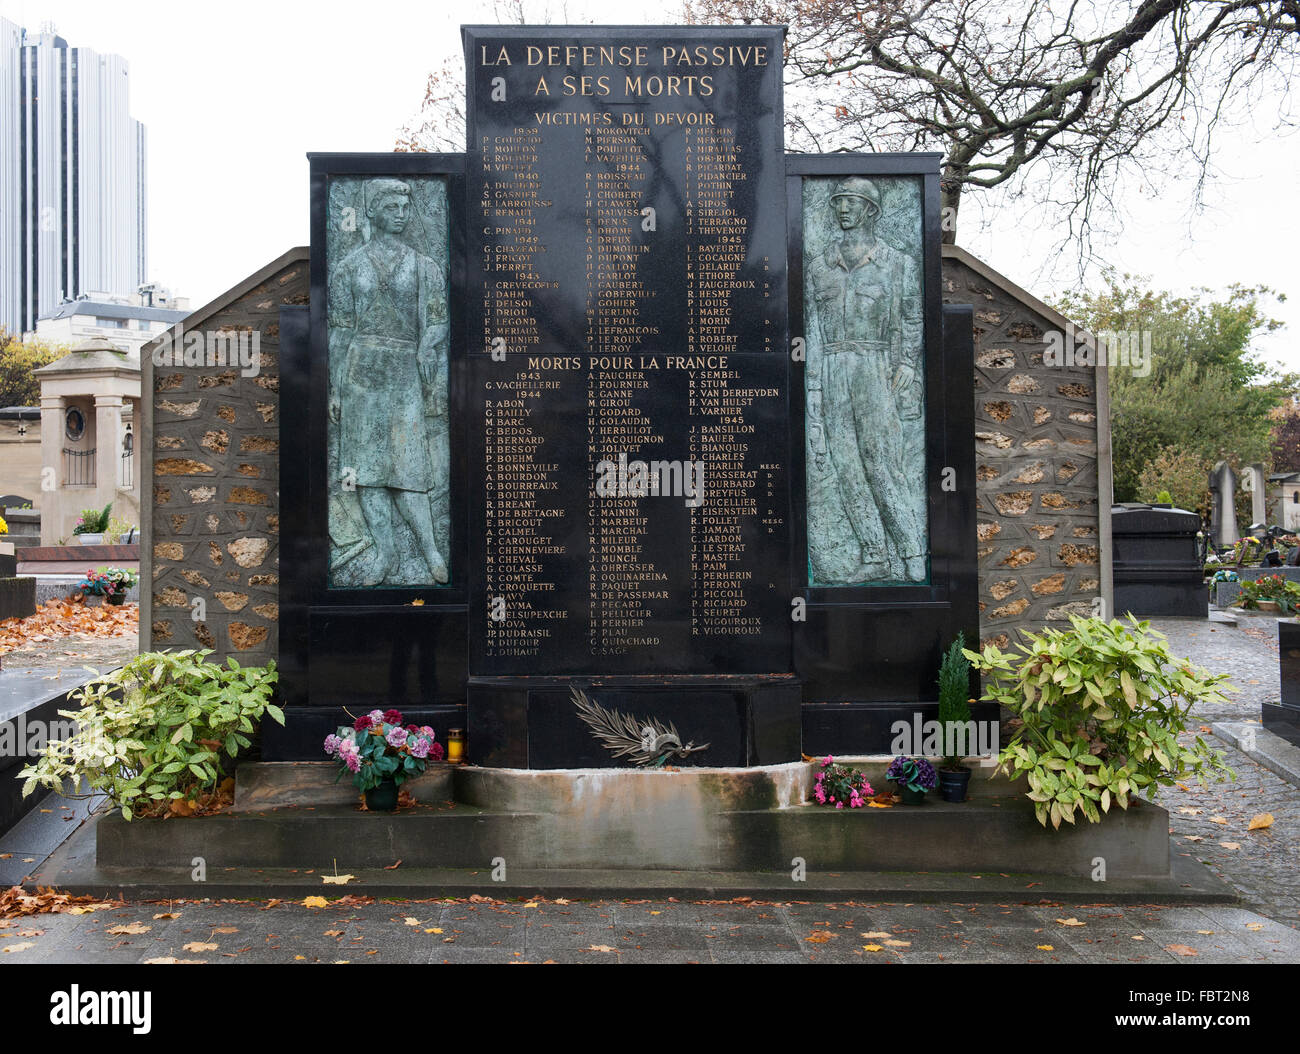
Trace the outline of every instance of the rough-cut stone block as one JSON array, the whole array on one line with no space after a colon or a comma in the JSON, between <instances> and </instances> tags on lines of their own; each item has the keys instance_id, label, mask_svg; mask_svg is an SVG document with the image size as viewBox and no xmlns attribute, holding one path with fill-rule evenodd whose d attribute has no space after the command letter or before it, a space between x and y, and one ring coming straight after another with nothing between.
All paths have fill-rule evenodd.
<instances>
[{"instance_id":1,"label":"rough-cut stone block","mask_svg":"<svg viewBox=\"0 0 1300 1054\"><path fill-rule=\"evenodd\" d=\"M1019 583L1015 580L1006 580L992 583L989 587L989 592L995 601L1000 601L1004 599L1014 591L1019 588Z\"/></svg>"},{"instance_id":2,"label":"rough-cut stone block","mask_svg":"<svg viewBox=\"0 0 1300 1054\"><path fill-rule=\"evenodd\" d=\"M244 537L227 544L226 548L239 566L246 568L260 565L264 560L270 544L268 539L262 538Z\"/></svg>"},{"instance_id":3,"label":"rough-cut stone block","mask_svg":"<svg viewBox=\"0 0 1300 1054\"><path fill-rule=\"evenodd\" d=\"M1038 552L1030 547L1016 547L1004 559L1001 564L1008 567L1022 567L1037 560Z\"/></svg>"},{"instance_id":4,"label":"rough-cut stone block","mask_svg":"<svg viewBox=\"0 0 1300 1054\"><path fill-rule=\"evenodd\" d=\"M253 626L237 621L229 624L228 635L232 646L239 650L245 650L256 647L267 640L269 629L265 626Z\"/></svg>"},{"instance_id":5,"label":"rough-cut stone block","mask_svg":"<svg viewBox=\"0 0 1300 1054\"><path fill-rule=\"evenodd\" d=\"M1058 552L1058 558L1068 566L1075 566L1079 564L1094 564L1098 562L1099 554L1097 546L1084 546L1067 543L1061 546Z\"/></svg>"},{"instance_id":6,"label":"rough-cut stone block","mask_svg":"<svg viewBox=\"0 0 1300 1054\"><path fill-rule=\"evenodd\" d=\"M1033 593L1038 596L1060 593L1064 589L1066 578L1064 573L1060 572L1041 579L1034 583L1030 588Z\"/></svg>"},{"instance_id":7,"label":"rough-cut stone block","mask_svg":"<svg viewBox=\"0 0 1300 1054\"><path fill-rule=\"evenodd\" d=\"M1023 596L1008 604L997 608L992 611L990 615L991 618L1003 618L1019 616L1029 607L1029 600Z\"/></svg>"},{"instance_id":8,"label":"rough-cut stone block","mask_svg":"<svg viewBox=\"0 0 1300 1054\"><path fill-rule=\"evenodd\" d=\"M194 459L178 458L164 458L156 460L154 470L156 475L192 475L210 473L215 470L212 466Z\"/></svg>"},{"instance_id":9,"label":"rough-cut stone block","mask_svg":"<svg viewBox=\"0 0 1300 1054\"><path fill-rule=\"evenodd\" d=\"M248 604L249 598L247 594L221 590L215 592L215 596L221 603L226 610L234 612L240 610Z\"/></svg>"},{"instance_id":10,"label":"rough-cut stone block","mask_svg":"<svg viewBox=\"0 0 1300 1054\"><path fill-rule=\"evenodd\" d=\"M1024 515L1032 505L1033 495L1031 491L1020 491L1000 494L994 497L994 503L999 513L1005 516L1017 516Z\"/></svg>"}]
</instances>

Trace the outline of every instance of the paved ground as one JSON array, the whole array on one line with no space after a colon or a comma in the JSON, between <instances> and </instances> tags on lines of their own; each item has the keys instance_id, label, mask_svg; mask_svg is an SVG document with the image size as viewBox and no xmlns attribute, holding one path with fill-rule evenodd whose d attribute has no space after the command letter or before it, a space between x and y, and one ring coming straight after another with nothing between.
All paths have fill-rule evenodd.
<instances>
[{"instance_id":1,"label":"paved ground","mask_svg":"<svg viewBox=\"0 0 1300 1054\"><path fill-rule=\"evenodd\" d=\"M1153 619L1151 627L1165 634L1176 657L1186 656L1215 672L1228 672L1238 691L1230 703L1197 711L1202 734L1213 747L1224 750L1227 762L1237 775L1237 781L1201 788L1196 782L1162 792L1156 800L1170 812L1173 849L1205 862L1215 874L1232 884L1241 893L1244 904L1291 927L1300 927L1300 790L1208 732L1210 721L1259 721L1261 702L1277 702L1280 693L1275 619L1243 619L1238 629L1197 620ZM1270 828L1249 831L1251 817L1270 813L1274 819Z\"/></svg>"},{"instance_id":2,"label":"paved ground","mask_svg":"<svg viewBox=\"0 0 1300 1054\"><path fill-rule=\"evenodd\" d=\"M1300 791L1233 748L1226 749L1237 783L1170 790L1159 799L1170 811L1174 850L1206 863L1244 897L1241 907L1069 906L1047 903L936 904L625 901L381 901L352 897L317 908L298 902L216 902L136 903L80 914L47 914L0 922L0 962L129 963L173 959L205 962L684 962L1026 962L1047 964L1070 962L1198 963L1300 962ZM1277 663L1272 622L1235 628L1181 620L1153 620L1176 654L1230 675L1241 690L1232 702L1198 715L1208 732L1211 720L1257 720L1260 700L1277 697ZM1275 819L1267 829L1248 831L1250 817L1267 812ZM42 816L50 827L70 826L56 809Z\"/></svg>"},{"instance_id":3,"label":"paved ground","mask_svg":"<svg viewBox=\"0 0 1300 1054\"><path fill-rule=\"evenodd\" d=\"M134 963L175 959L198 962L643 963L814 962L930 963L1019 962L1255 963L1300 961L1300 932L1240 908L1094 907L1039 905L952 905L623 902L467 902L407 901L347 903L314 909L298 903L265 905L247 902L138 904L81 915L40 915L0 924L0 958L13 962Z\"/></svg>"},{"instance_id":4,"label":"paved ground","mask_svg":"<svg viewBox=\"0 0 1300 1054\"><path fill-rule=\"evenodd\" d=\"M139 655L138 634L133 633L117 637L97 638L84 635L74 635L52 642L34 642L3 654L3 672L37 671L47 675L72 675L87 676L87 667L103 672L117 668Z\"/></svg>"}]
</instances>

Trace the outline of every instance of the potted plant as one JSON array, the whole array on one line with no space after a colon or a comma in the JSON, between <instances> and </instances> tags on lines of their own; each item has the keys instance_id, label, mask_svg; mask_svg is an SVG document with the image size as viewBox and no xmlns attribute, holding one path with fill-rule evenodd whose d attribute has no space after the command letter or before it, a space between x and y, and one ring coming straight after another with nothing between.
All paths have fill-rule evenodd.
<instances>
[{"instance_id":1,"label":"potted plant","mask_svg":"<svg viewBox=\"0 0 1300 1054\"><path fill-rule=\"evenodd\" d=\"M327 755L336 758L340 764L338 779L346 772L350 773L357 788L365 795L366 808L375 811L393 811L397 808L400 784L409 778L423 773L429 760L440 761L444 755L443 746L436 742L434 730L428 726L403 725L402 714L393 708L383 712L377 709L356 719L352 727L340 726L335 733L326 737L324 748Z\"/></svg>"},{"instance_id":2,"label":"potted plant","mask_svg":"<svg viewBox=\"0 0 1300 1054\"><path fill-rule=\"evenodd\" d=\"M833 757L827 756L822 762L815 781L814 796L820 805L832 805L837 809L864 807L875 793L864 773L833 762Z\"/></svg>"},{"instance_id":3,"label":"potted plant","mask_svg":"<svg viewBox=\"0 0 1300 1054\"><path fill-rule=\"evenodd\" d=\"M78 586L84 602L93 607L102 602L117 606L124 603L128 592L138 582L138 572L129 569L115 568L90 569Z\"/></svg>"},{"instance_id":4,"label":"potted plant","mask_svg":"<svg viewBox=\"0 0 1300 1054\"><path fill-rule=\"evenodd\" d=\"M960 631L944 656L939 673L938 720L943 734L944 756L938 775L940 793L944 801L961 802L966 801L971 770L962 764L963 754L958 751L958 742L970 743L970 738L965 734L972 726L969 699L971 664L964 654L964 635Z\"/></svg>"},{"instance_id":5,"label":"potted plant","mask_svg":"<svg viewBox=\"0 0 1300 1054\"><path fill-rule=\"evenodd\" d=\"M91 508L81 510L79 518L73 530L73 534L78 536L80 543L84 545L102 544L103 540L103 534L109 527L112 501L101 510Z\"/></svg>"},{"instance_id":6,"label":"potted plant","mask_svg":"<svg viewBox=\"0 0 1300 1054\"><path fill-rule=\"evenodd\" d=\"M1071 616L1072 631L1048 629L1038 634L1025 633L1020 655L1006 655L991 645L981 653L966 651L976 669L989 673L984 699L1005 705L1017 715L1020 723L999 757L997 770L1013 778L1025 776L1039 823L1074 823L1076 811L1095 824L1115 804L1127 810L1133 795L1195 777L1205 787L1210 779L1236 778L1224 762L1222 752L1211 750L1199 736L1184 743L1194 708L1223 703L1226 674L1214 675L1170 654L1164 637L1130 615L1129 623Z\"/></svg>"},{"instance_id":7,"label":"potted plant","mask_svg":"<svg viewBox=\"0 0 1300 1054\"><path fill-rule=\"evenodd\" d=\"M925 758L913 758L900 755L892 761L886 772L886 779L895 783L904 805L923 805L926 793L935 787L937 780L936 770Z\"/></svg>"},{"instance_id":8,"label":"potted plant","mask_svg":"<svg viewBox=\"0 0 1300 1054\"><path fill-rule=\"evenodd\" d=\"M284 713L270 702L276 682L275 663L262 667L242 667L232 658L223 666L205 661L211 651L145 652L117 670L92 680L68 697L80 707L58 713L76 722L76 732L64 738L50 740L20 774L25 798L40 785L72 799L106 795L128 821L138 817L187 816L220 810L229 804L233 790L232 774L237 756L250 744L264 715L284 725ZM77 792L84 783L88 793Z\"/></svg>"}]
</instances>

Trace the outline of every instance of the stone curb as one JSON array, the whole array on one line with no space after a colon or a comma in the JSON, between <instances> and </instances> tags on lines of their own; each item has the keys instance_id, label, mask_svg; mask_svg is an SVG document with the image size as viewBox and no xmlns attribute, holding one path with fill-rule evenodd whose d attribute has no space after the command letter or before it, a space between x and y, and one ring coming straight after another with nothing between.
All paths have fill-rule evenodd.
<instances>
[{"instance_id":1,"label":"stone curb","mask_svg":"<svg viewBox=\"0 0 1300 1054\"><path fill-rule=\"evenodd\" d=\"M1211 725L1214 735L1240 750L1252 759L1296 787L1300 787L1300 749L1257 724L1244 722L1216 722Z\"/></svg>"}]
</instances>

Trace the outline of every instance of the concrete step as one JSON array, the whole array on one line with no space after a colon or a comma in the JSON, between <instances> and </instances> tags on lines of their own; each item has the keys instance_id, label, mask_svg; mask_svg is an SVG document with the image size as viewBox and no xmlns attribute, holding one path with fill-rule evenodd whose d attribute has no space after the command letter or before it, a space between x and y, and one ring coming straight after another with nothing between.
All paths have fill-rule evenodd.
<instances>
[{"instance_id":1,"label":"concrete step","mask_svg":"<svg viewBox=\"0 0 1300 1054\"><path fill-rule=\"evenodd\" d=\"M1184 854L1173 854L1168 874L1147 878L1125 878L1112 873L1101 883L1091 876L1027 872L1008 859L996 869L969 871L932 868L921 872L828 870L809 862L806 872L795 872L789 865L770 870L725 871L606 868L528 868L509 862L497 869L490 861L466 868L420 868L403 859L400 866L356 867L353 856L332 841L311 854L320 866L250 867L222 860L223 843L210 846L200 853L207 872L196 878L194 857L162 866L103 867L95 862L97 828L108 817L93 815L24 880L25 888L55 887L70 893L144 900L203 897L245 899L358 896L422 899L479 895L500 899L541 896L573 899L632 898L730 899L744 896L761 900L1000 903L1094 903L1232 904L1240 897L1201 863ZM322 875L353 874L345 886L324 885ZM165 821L174 828L189 828L196 820Z\"/></svg>"},{"instance_id":2,"label":"concrete step","mask_svg":"<svg viewBox=\"0 0 1300 1054\"><path fill-rule=\"evenodd\" d=\"M159 869L187 867L196 856L223 867L298 868L382 869L400 859L407 868L489 868L498 857L519 868L635 870L744 871L788 870L799 865L820 871L1026 871L1088 877L1104 859L1107 879L1168 876L1169 868L1168 813L1156 806L1140 802L1093 825L1082 820L1057 832L1040 826L1027 799L1003 798L952 804L936 800L917 806L838 810L812 806L709 814L686 808L673 815L632 813L589 798L587 809L561 814L494 810L448 802L422 803L390 813L363 812L355 806L294 807L175 820L124 819L116 811L98 822L97 866L107 871L137 867L142 860Z\"/></svg>"}]
</instances>

